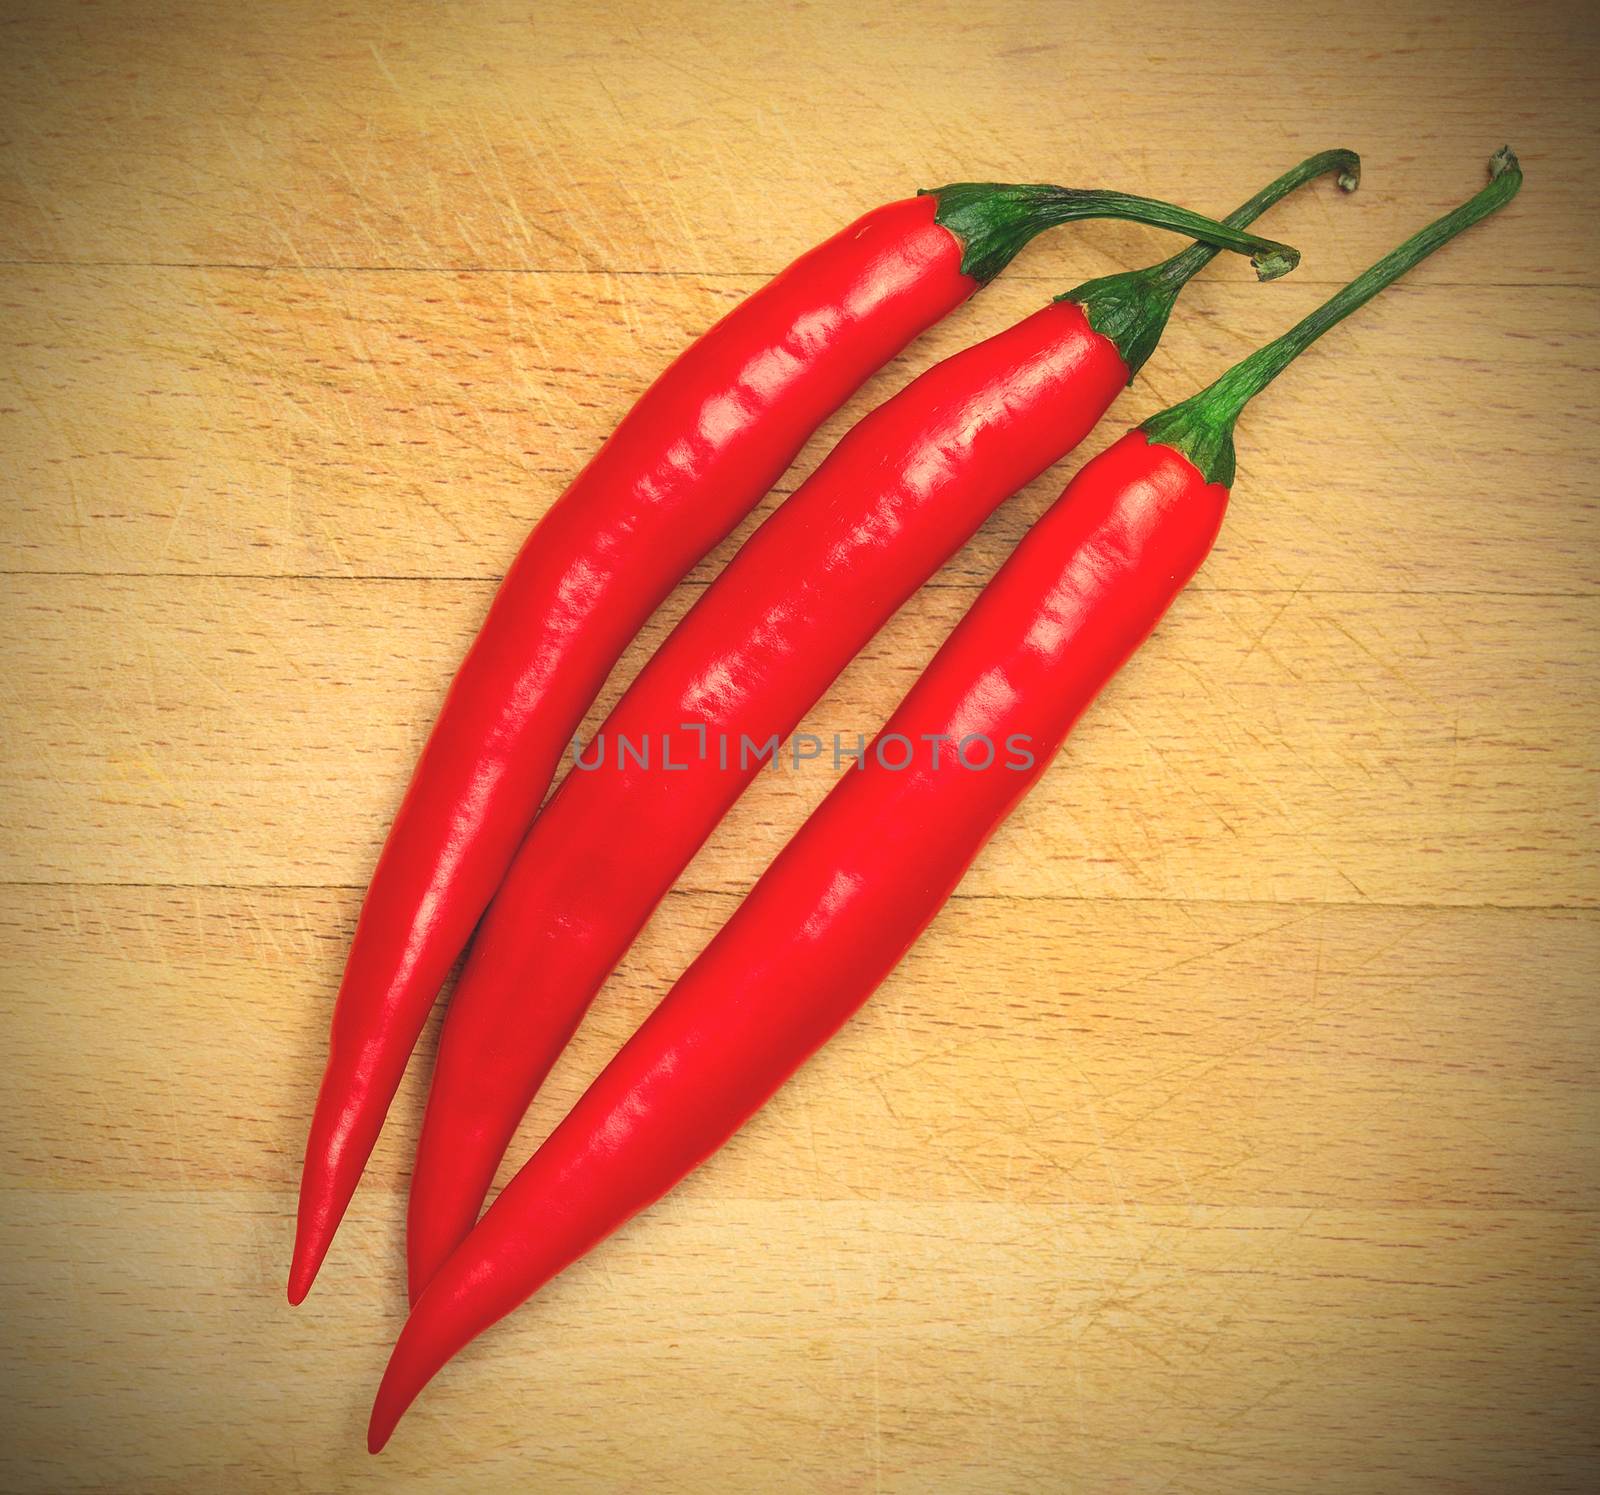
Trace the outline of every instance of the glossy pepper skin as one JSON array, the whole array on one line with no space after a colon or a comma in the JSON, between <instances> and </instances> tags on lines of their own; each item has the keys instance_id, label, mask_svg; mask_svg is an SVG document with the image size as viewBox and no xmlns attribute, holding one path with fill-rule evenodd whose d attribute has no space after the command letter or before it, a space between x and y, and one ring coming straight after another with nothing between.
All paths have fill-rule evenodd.
<instances>
[{"instance_id":1,"label":"glossy pepper skin","mask_svg":"<svg viewBox=\"0 0 1600 1495\"><path fill-rule=\"evenodd\" d=\"M455 678L384 847L362 909L334 1012L329 1057L307 1146L290 1300L301 1300L352 1195L437 992L498 885L583 714L619 655L673 585L728 532L783 472L807 437L866 377L977 289L960 268L961 244L935 221L933 200L919 197L880 208L805 256L696 342L652 385L524 544Z\"/></svg>"},{"instance_id":2,"label":"glossy pepper skin","mask_svg":"<svg viewBox=\"0 0 1600 1495\"><path fill-rule=\"evenodd\" d=\"M1008 330L937 365L856 425L811 477L750 539L642 671L530 830L483 922L447 1014L413 1176L408 1234L408 1269L412 1300L475 1223L495 1170L525 1111L602 983L699 847L764 764L757 745L785 740L845 666L901 605L967 540L997 505L1079 444L1153 348L1181 288L1217 251L1199 244L1163 264L1081 287ZM1335 150L1302 162L1223 221L1241 227L1293 189L1334 170L1349 191L1359 177L1359 159Z\"/></svg>"},{"instance_id":3,"label":"glossy pepper skin","mask_svg":"<svg viewBox=\"0 0 1600 1495\"><path fill-rule=\"evenodd\" d=\"M378 1394L368 1441L377 1450L416 1393L457 1351L712 1155L872 993L938 911L991 834L1041 774L1081 711L1148 633L1203 559L1220 526L1228 491L1205 481L1185 458L1135 432L1089 463L1001 569L888 723L860 771L851 769L783 851L716 937L444 1264L412 1310ZM996 747L994 765L966 767L952 745L976 735ZM1034 761L1024 772L1008 767L1007 742L1025 738ZM969 739L967 754L977 764L984 752ZM936 767L931 736L945 738Z\"/></svg>"},{"instance_id":4,"label":"glossy pepper skin","mask_svg":"<svg viewBox=\"0 0 1600 1495\"><path fill-rule=\"evenodd\" d=\"M1149 199L1054 187L959 184L872 211L803 257L729 313L659 377L525 543L454 681L383 849L359 918L332 1019L329 1053L307 1144L288 1297L295 1304L307 1293L361 1175L437 993L505 872L552 779L558 760L625 646L680 578L732 528L783 472L815 427L910 340L962 303L1042 228L1083 217L1112 216L1167 226L1254 256L1264 279L1294 267L1296 252Z\"/></svg>"},{"instance_id":5,"label":"glossy pepper skin","mask_svg":"<svg viewBox=\"0 0 1600 1495\"><path fill-rule=\"evenodd\" d=\"M1514 158L1505 150L1491 162L1491 184L1469 202L1421 231L1293 328L1193 398L1153 418L1085 466L985 589L884 728L861 769L849 771L781 853L727 923L441 1268L412 1310L379 1388L369 1428L369 1448L379 1450L417 1393L454 1353L709 1157L868 998L936 914L984 844L1044 770L1085 708L1154 627L1209 553L1223 518L1233 475L1233 427L1243 406L1314 340L1443 243L1511 200L1522 180Z\"/></svg>"},{"instance_id":6,"label":"glossy pepper skin","mask_svg":"<svg viewBox=\"0 0 1600 1495\"><path fill-rule=\"evenodd\" d=\"M533 826L485 917L446 1016L412 1183L407 1253L413 1298L472 1227L500 1159L530 1101L602 983L672 883L765 760L740 742L784 738L888 617L971 536L988 512L1079 443L1130 377L1114 345L1092 331L1080 307L1063 301L935 367L857 425L810 478L748 542L641 672L602 729L596 766L573 769ZM623 741L646 746L647 763L621 749Z\"/></svg>"}]
</instances>

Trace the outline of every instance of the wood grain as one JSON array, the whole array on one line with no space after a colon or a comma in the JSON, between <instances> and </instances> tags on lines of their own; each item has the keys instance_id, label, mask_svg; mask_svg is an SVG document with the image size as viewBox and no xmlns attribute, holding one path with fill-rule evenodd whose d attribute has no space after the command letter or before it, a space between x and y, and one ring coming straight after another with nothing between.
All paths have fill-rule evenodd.
<instances>
[{"instance_id":1,"label":"wood grain","mask_svg":"<svg viewBox=\"0 0 1600 1495\"><path fill-rule=\"evenodd\" d=\"M1600 746L1593 731L1592 685L1600 658L1600 597L1215 591L1182 597L1135 667L1114 683L1006 832L1014 854L973 871L969 892L1531 905L1600 902L1591 813ZM22 797L1 868L13 880L362 885L449 677L484 612L490 584L115 578L86 591L79 577L16 577L5 607L13 649L13 724L3 760ZM764 773L686 875L689 886L743 891L833 780L833 737L847 746L874 732L971 600L972 589L952 584L922 592L844 675L805 725L831 747L820 759ZM686 596L647 629L619 669L607 701L660 639Z\"/></svg>"},{"instance_id":2,"label":"wood grain","mask_svg":"<svg viewBox=\"0 0 1600 1495\"><path fill-rule=\"evenodd\" d=\"M4 190L14 209L0 245L15 259L253 265L770 274L839 226L841 212L953 180L1045 180L1182 194L1198 203L1230 204L1295 160L1335 143L1360 147L1417 217L1431 217L1461 196L1445 162L1466 170L1503 137L1517 139L1546 209L1500 232L1494 266L1504 281L1591 285L1585 213L1592 208L1594 25L1579 7L1547 3L1453 16L1406 3L1283 7L1224 0L1190 16L1151 0L1067 7L1019 1L752 7L719 0L597 7L575 0L533 8L499 0L458 9L447 26L426 0L330 10L309 0L240 9L147 0L73 8L24 0L13 9L5 109L14 126ZM1358 223L1322 245L1325 278L1344 279L1394 242L1392 219L1363 206ZM1099 234L1101 272L1123 267L1145 235L1114 224ZM1444 263L1419 270L1417 284L1482 280Z\"/></svg>"},{"instance_id":3,"label":"wood grain","mask_svg":"<svg viewBox=\"0 0 1600 1495\"><path fill-rule=\"evenodd\" d=\"M673 353L760 282L756 278L367 274L16 267L0 277L0 341L20 395L0 410L0 470L14 499L0 528L0 558L9 570L95 574L470 578L497 582L522 538ZM1251 408L1241 429L1242 472L1234 514L1197 586L1337 590L1600 591L1600 523L1584 473L1571 461L1600 417L1592 366L1600 293L1544 285L1488 300L1475 284L1421 289L1403 283ZM1127 425L1176 400L1321 301L1328 291L1301 274L1258 288L1244 269L1224 263L1188 290L1157 355L1080 453L1041 478L1001 512L959 580L981 582L1086 456ZM892 364L815 437L762 512L784 497L858 417L935 361L1003 328L1100 269L1081 232L1057 234ZM1278 208L1273 226L1310 244L1342 233L1365 198L1383 199L1390 234L1419 224L1422 213L1372 171L1355 198L1322 184ZM706 580L757 522L754 518L697 575ZM1152 260L1169 242L1154 234L1133 254ZM1463 193L1478 181L1475 157L1456 180ZM1469 241L1451 254L1489 258Z\"/></svg>"},{"instance_id":4,"label":"wood grain","mask_svg":"<svg viewBox=\"0 0 1600 1495\"><path fill-rule=\"evenodd\" d=\"M0 17L0 630L0 1041L8 1060L0 1134L0 1486L8 1490L1443 1491L1586 1489L1598 1478L1600 1070L1600 505L1600 283L1593 270L1600 36L1590 12L1555 0L1515 7L1084 4L467 4L18 4ZM1225 259L1188 292L1159 353L1086 448L1010 502L841 678L805 725L823 737L873 731L1002 558L1084 457L1287 324L1398 238L1469 191L1504 138L1529 171L1519 202L1331 337L1249 412L1233 512L1214 558L879 996L713 1163L460 1357L377 1462L359 1450L370 1393L401 1320L404 1189L435 1037L431 1029L318 1290L298 1313L281 1302L299 1157L336 981L366 875L447 681L512 551L647 382L684 343L795 254L874 203L952 178L1054 178L1162 195L1218 213L1312 149L1359 148L1367 179L1352 199L1322 183L1275 209L1269 228L1306 251L1298 274L1266 288ZM712 839L609 984L530 1115L505 1172L533 1147L708 938L834 777L827 760L763 776ZM760 512L780 503L852 422L918 372L1081 280L1169 252L1166 236L1107 223L1054 234L871 382L812 442ZM689 577L618 667L591 725L761 515Z\"/></svg>"},{"instance_id":5,"label":"wood grain","mask_svg":"<svg viewBox=\"0 0 1600 1495\"><path fill-rule=\"evenodd\" d=\"M1005 1203L703 1202L677 1195L551 1286L534 1308L468 1349L435 1390L454 1405L389 1463L361 1452L366 1410L360 1398L312 1391L374 1383L402 1319L394 1221L363 1194L345 1225L347 1262L305 1314L283 1309L277 1257L285 1219L281 1195L147 1187L131 1191L21 1192L0 1232L10 1273L25 1277L7 1326L37 1369L7 1416L11 1479L46 1489L91 1479L105 1489L219 1487L273 1470L276 1488L418 1490L838 1489L1153 1488L1430 1492L1582 1487L1593 1465L1588 1399L1572 1374L1593 1353L1592 1216L1561 1211L1017 1206ZM92 1451L64 1442L62 1425L95 1428ZM174 1430L218 1428L222 1446Z\"/></svg>"},{"instance_id":6,"label":"wood grain","mask_svg":"<svg viewBox=\"0 0 1600 1495\"><path fill-rule=\"evenodd\" d=\"M1005 1200L1014 1203L1284 1204L1311 1209L1369 1205L1594 1208L1600 1183L1583 1115L1600 1050L1585 973L1600 955L1600 913L967 896L956 901L869 1007L688 1187L701 1198ZM11 888L0 910L14 965L7 975L5 1047L15 1057L13 1178L29 1186L116 1187L132 1175L176 1187L295 1189L306 1113L320 1075L328 1006L359 897L353 889ZM679 892L669 899L606 989L530 1115L521 1157L547 1132L735 904L731 895ZM373 1169L375 1189L403 1191L423 1090L413 1082ZM246 1070L238 1055L282 1055L278 1064ZM1490 1144L1469 1153L1457 1141L1474 1130ZM199 1116L180 1113L180 1096L204 1105ZM98 1150L114 1120L117 1150Z\"/></svg>"}]
</instances>

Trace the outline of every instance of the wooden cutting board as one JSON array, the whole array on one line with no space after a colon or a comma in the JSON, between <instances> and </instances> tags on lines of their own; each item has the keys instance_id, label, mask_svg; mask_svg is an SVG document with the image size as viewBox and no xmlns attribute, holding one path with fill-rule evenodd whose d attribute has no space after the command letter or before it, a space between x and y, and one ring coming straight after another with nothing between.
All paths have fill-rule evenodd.
<instances>
[{"instance_id":1,"label":"wooden cutting board","mask_svg":"<svg viewBox=\"0 0 1600 1495\"><path fill-rule=\"evenodd\" d=\"M8 4L0 88L0 550L4 627L0 1179L0 1485L9 1490L1458 1491L1575 1488L1595 1474L1600 899L1597 514L1596 27L1576 6L1048 4L199 4ZM1224 260L1185 296L1165 345L1080 459L1292 321L1403 235L1472 192L1502 139L1522 153L1524 196L1308 355L1245 419L1234 511L1215 556L886 989L720 1157L459 1358L375 1461L361 1447L370 1395L403 1316L402 1217L432 1032L313 1297L297 1312L282 1301L298 1166L337 978L365 879L446 683L519 539L667 359L772 271L869 206L953 179L1052 179L1160 195L1220 213L1313 149L1359 148L1368 174L1353 200L1319 183L1265 225L1306 252L1299 274L1267 287ZM827 763L763 777L707 846L609 986L525 1125L520 1162L719 924L832 779ZM875 380L809 446L775 504L858 416L918 371L1084 279L1170 253L1171 239L1123 224L1056 232ZM842 677L808 728L872 731L1075 461L1011 502ZM619 668L602 708L733 550L737 536L682 586Z\"/></svg>"}]
</instances>

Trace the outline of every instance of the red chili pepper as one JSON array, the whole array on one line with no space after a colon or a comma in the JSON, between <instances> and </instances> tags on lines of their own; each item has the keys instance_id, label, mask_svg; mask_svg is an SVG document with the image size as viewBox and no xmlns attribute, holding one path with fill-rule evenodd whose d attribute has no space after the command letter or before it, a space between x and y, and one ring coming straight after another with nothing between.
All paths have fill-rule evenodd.
<instances>
[{"instance_id":1,"label":"red chili pepper","mask_svg":"<svg viewBox=\"0 0 1600 1495\"><path fill-rule=\"evenodd\" d=\"M523 1114L601 984L711 831L766 761L757 745L782 741L879 627L971 536L992 509L1078 445L1155 347L1182 286L1218 252L1199 244L1157 266L1091 282L997 336L945 360L862 420L743 548L642 671L527 836L485 918L447 1015L413 1178L408 1249L412 1299L473 1226L497 1166ZM1223 221L1242 227L1294 189L1330 170L1353 189L1360 162L1350 151L1316 155L1273 183Z\"/></svg>"},{"instance_id":2,"label":"red chili pepper","mask_svg":"<svg viewBox=\"0 0 1600 1495\"><path fill-rule=\"evenodd\" d=\"M1252 256L1263 279L1292 270L1298 252L1159 202L1115 193L1040 186L957 184L873 211L797 261L698 340L656 381L524 544L452 686L390 833L364 902L333 1016L329 1056L308 1139L288 1299L303 1300L348 1204L438 990L496 889L581 718L626 645L680 578L725 535L782 474L812 431L876 369L998 273L1032 236L1047 226L1088 217L1117 217L1164 227Z\"/></svg>"},{"instance_id":3,"label":"red chili pepper","mask_svg":"<svg viewBox=\"0 0 1600 1495\"><path fill-rule=\"evenodd\" d=\"M998 573L893 716L864 769L848 771L713 941L451 1256L416 1304L392 1355L373 1410L368 1446L379 1450L422 1385L459 1349L711 1155L871 994L941 907L987 839L1044 770L1077 717L1153 627L1208 553L1222 520L1234 469L1232 431L1242 406L1314 339L1450 238L1510 200L1521 175L1508 149L1495 158L1488 188L1408 241L1284 336L1252 355L1199 395L1153 419L1085 466ZM984 764L977 742L1033 757L1021 772Z\"/></svg>"}]
</instances>

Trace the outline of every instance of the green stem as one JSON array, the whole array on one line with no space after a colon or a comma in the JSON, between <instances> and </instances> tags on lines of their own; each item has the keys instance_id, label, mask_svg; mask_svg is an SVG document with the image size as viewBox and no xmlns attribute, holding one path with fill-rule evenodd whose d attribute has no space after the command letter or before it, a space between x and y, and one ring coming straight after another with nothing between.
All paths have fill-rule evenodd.
<instances>
[{"instance_id":1,"label":"green stem","mask_svg":"<svg viewBox=\"0 0 1600 1495\"><path fill-rule=\"evenodd\" d=\"M1246 227L1294 191L1329 172L1337 172L1338 186L1346 193L1356 192L1361 180L1361 159L1354 151L1335 149L1313 155L1263 188L1221 221L1231 227ZM1179 289L1215 258L1219 251L1214 245L1198 242L1145 272Z\"/></svg>"},{"instance_id":2,"label":"green stem","mask_svg":"<svg viewBox=\"0 0 1600 1495\"><path fill-rule=\"evenodd\" d=\"M1128 368L1130 382L1157 346L1178 296L1188 280L1218 254L1216 246L1198 242L1155 266L1089 281L1057 299L1080 303L1093 329L1114 343ZM1347 150L1331 150L1314 155L1261 190L1222 221L1230 227L1243 228L1291 192L1329 171L1336 171L1341 189L1354 192L1360 181L1360 158Z\"/></svg>"},{"instance_id":3,"label":"green stem","mask_svg":"<svg viewBox=\"0 0 1600 1495\"><path fill-rule=\"evenodd\" d=\"M1208 481L1230 486L1236 469L1232 429L1245 405L1319 337L1460 233L1501 208L1515 196L1523 181L1520 167L1509 147L1504 147L1489 161L1490 182L1474 197L1409 238L1279 338L1258 349L1200 392L1143 424L1148 439L1174 448L1190 458Z\"/></svg>"},{"instance_id":4,"label":"green stem","mask_svg":"<svg viewBox=\"0 0 1600 1495\"><path fill-rule=\"evenodd\" d=\"M1166 202L1114 192L1035 185L957 183L919 193L936 198L935 220L954 234L963 246L961 270L983 284L998 274L1033 236L1050 226L1090 218L1114 218L1165 228L1250 257L1261 280L1272 280L1290 272L1299 263L1299 251L1285 244L1251 235Z\"/></svg>"}]
</instances>

